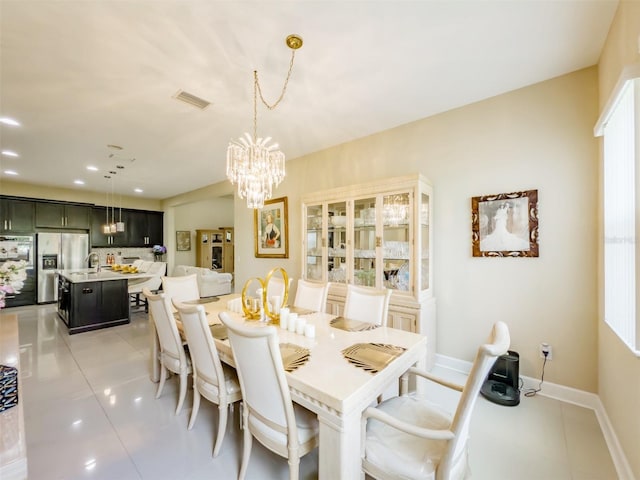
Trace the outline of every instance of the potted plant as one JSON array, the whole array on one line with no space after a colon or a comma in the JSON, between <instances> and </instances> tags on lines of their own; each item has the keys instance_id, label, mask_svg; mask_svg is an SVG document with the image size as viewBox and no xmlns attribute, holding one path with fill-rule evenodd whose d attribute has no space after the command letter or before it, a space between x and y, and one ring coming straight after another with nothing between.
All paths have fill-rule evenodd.
<instances>
[{"instance_id":1,"label":"potted plant","mask_svg":"<svg viewBox=\"0 0 640 480\"><path fill-rule=\"evenodd\" d=\"M154 245L152 249L154 256L154 261L162 261L163 259L164 254L166 254L167 250L165 246L161 245Z\"/></svg>"}]
</instances>

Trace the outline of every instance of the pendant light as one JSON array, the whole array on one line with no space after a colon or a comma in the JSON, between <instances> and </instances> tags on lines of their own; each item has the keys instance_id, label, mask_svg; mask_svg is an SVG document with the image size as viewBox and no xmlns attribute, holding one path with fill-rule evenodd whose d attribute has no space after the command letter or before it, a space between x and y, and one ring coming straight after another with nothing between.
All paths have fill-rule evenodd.
<instances>
[{"instance_id":1,"label":"pendant light","mask_svg":"<svg viewBox=\"0 0 640 480\"><path fill-rule=\"evenodd\" d=\"M119 217L117 222L115 218L115 202L114 179L117 172L112 170L113 171L109 171L109 175L105 175L104 178L111 182L111 200L109 200L109 189L107 186L106 207L106 222L103 226L103 233L107 235L115 233L121 233L125 232L125 224L122 220L121 196L120 194ZM117 168L122 169L125 167L118 165Z\"/></svg>"},{"instance_id":2,"label":"pendant light","mask_svg":"<svg viewBox=\"0 0 640 480\"><path fill-rule=\"evenodd\" d=\"M122 220L122 196L123 195L119 194L119 218L117 223L116 221L116 232L121 233L125 231L125 224ZM123 170L124 169L124 165L117 165L117 169Z\"/></svg>"},{"instance_id":3,"label":"pendant light","mask_svg":"<svg viewBox=\"0 0 640 480\"><path fill-rule=\"evenodd\" d=\"M117 172L115 171L110 171L111 179L111 198L112 202L111 213L111 221L109 225L110 229L110 233L115 233L117 232L117 228L115 220L115 216L114 185L114 177Z\"/></svg>"},{"instance_id":4,"label":"pendant light","mask_svg":"<svg viewBox=\"0 0 640 480\"><path fill-rule=\"evenodd\" d=\"M109 185L107 185L106 194L106 221L102 228L103 229L103 233L107 235L111 233L110 227L109 216ZM111 175L105 175L104 177L108 182L111 178Z\"/></svg>"}]
</instances>

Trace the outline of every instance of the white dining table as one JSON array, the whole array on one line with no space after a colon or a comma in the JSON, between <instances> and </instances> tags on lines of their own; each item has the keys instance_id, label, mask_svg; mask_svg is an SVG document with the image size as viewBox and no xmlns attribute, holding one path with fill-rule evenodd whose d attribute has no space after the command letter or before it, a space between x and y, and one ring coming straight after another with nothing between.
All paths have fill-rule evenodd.
<instances>
[{"instance_id":1,"label":"white dining table","mask_svg":"<svg viewBox=\"0 0 640 480\"><path fill-rule=\"evenodd\" d=\"M313 339L278 327L279 342L297 345L310 350L310 360L292 372L286 373L292 400L315 413L319 421L319 479L326 480L364 478L361 468L361 414L383 392L398 381L408 368L415 365L424 368L426 360L426 336L388 327L378 327L371 330L354 332L333 328L329 323L335 316L330 314L316 312L300 316L315 327L316 334ZM405 348L404 352L398 356L379 372L372 373L350 363L342 354L342 350L357 343L388 344ZM258 328L266 324L256 321L247 321L239 314L227 310L227 301L240 295L232 294L220 297L218 301L203 304L211 324L221 323L218 317L219 311L227 311L235 321L253 324ZM152 327L151 377L155 382L159 380L158 349L157 337ZM233 365L233 356L228 340L215 339L221 361Z\"/></svg>"}]
</instances>

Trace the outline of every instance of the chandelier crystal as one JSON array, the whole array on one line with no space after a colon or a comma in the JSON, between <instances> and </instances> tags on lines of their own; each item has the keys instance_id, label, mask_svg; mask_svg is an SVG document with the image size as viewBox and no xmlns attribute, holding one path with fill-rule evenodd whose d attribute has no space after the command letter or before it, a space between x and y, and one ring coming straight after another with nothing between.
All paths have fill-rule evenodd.
<instances>
[{"instance_id":1,"label":"chandelier crystal","mask_svg":"<svg viewBox=\"0 0 640 480\"><path fill-rule=\"evenodd\" d=\"M247 198L247 208L263 208L265 200L272 198L273 188L278 186L285 177L285 155L278 148L277 144L269 145L270 137L264 139L260 138L254 141L246 132L244 137L240 137L237 141L230 142L227 152L227 176L231 183L237 186L238 196L243 199Z\"/></svg>"},{"instance_id":2,"label":"chandelier crystal","mask_svg":"<svg viewBox=\"0 0 640 480\"><path fill-rule=\"evenodd\" d=\"M272 106L264 99L259 83L257 71L254 71L253 120L253 137L248 132L236 140L231 140L227 150L226 174L232 185L237 185L238 197L247 200L247 207L254 209L263 207L266 200L272 199L273 189L281 183L285 176L285 154L279 150L277 143L269 144L271 137L257 138L257 99L259 94L262 103L270 110L274 110L284 97L293 66L296 50L302 46L302 39L296 35L289 35L286 40L287 46L292 50L292 54L288 73L280 96Z\"/></svg>"}]
</instances>

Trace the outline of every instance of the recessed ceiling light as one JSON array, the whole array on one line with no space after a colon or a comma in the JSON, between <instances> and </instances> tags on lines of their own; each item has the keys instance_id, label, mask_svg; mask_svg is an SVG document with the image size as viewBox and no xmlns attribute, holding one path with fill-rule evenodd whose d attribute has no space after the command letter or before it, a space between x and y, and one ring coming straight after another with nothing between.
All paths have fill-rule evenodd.
<instances>
[{"instance_id":1,"label":"recessed ceiling light","mask_svg":"<svg viewBox=\"0 0 640 480\"><path fill-rule=\"evenodd\" d=\"M3 172L7 175L17 175L19 174L15 171L11 170L6 170Z\"/></svg>"},{"instance_id":2,"label":"recessed ceiling light","mask_svg":"<svg viewBox=\"0 0 640 480\"><path fill-rule=\"evenodd\" d=\"M139 188L135 188L134 191L134 192L139 193L143 193L143 190Z\"/></svg>"},{"instance_id":3,"label":"recessed ceiling light","mask_svg":"<svg viewBox=\"0 0 640 480\"><path fill-rule=\"evenodd\" d=\"M4 150L0 153L2 153L2 155L12 157L18 157L19 155L15 152L8 150Z\"/></svg>"},{"instance_id":4,"label":"recessed ceiling light","mask_svg":"<svg viewBox=\"0 0 640 480\"><path fill-rule=\"evenodd\" d=\"M82 180L76 179L78 180L74 180L74 184L80 185L84 185L86 183Z\"/></svg>"},{"instance_id":5,"label":"recessed ceiling light","mask_svg":"<svg viewBox=\"0 0 640 480\"><path fill-rule=\"evenodd\" d=\"M90 165L86 167L87 170L94 171L98 171L98 167Z\"/></svg>"},{"instance_id":6,"label":"recessed ceiling light","mask_svg":"<svg viewBox=\"0 0 640 480\"><path fill-rule=\"evenodd\" d=\"M0 123L12 126L20 126L21 124L15 120L11 118L7 117L0 117Z\"/></svg>"}]
</instances>

